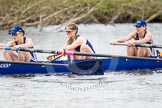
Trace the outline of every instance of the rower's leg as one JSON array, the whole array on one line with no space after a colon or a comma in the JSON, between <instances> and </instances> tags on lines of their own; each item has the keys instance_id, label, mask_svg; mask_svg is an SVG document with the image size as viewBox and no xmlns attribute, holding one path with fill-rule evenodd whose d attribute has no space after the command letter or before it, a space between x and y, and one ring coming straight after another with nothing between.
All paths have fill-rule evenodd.
<instances>
[{"instance_id":1,"label":"rower's leg","mask_svg":"<svg viewBox=\"0 0 162 108\"><path fill-rule=\"evenodd\" d=\"M150 56L151 55L151 51L150 48L147 48L141 47L139 48L138 48L137 52L137 56Z\"/></svg>"},{"instance_id":2,"label":"rower's leg","mask_svg":"<svg viewBox=\"0 0 162 108\"><path fill-rule=\"evenodd\" d=\"M150 48L146 48L146 56L151 56L151 49Z\"/></svg>"},{"instance_id":3,"label":"rower's leg","mask_svg":"<svg viewBox=\"0 0 162 108\"><path fill-rule=\"evenodd\" d=\"M28 61L28 63L31 59L31 54L28 52L24 52L20 51L18 54L18 60L21 61Z\"/></svg>"},{"instance_id":4,"label":"rower's leg","mask_svg":"<svg viewBox=\"0 0 162 108\"><path fill-rule=\"evenodd\" d=\"M94 53L93 52L89 46L85 44L82 44L80 48L80 52L90 53ZM79 56L79 59L92 59L92 56Z\"/></svg>"},{"instance_id":5,"label":"rower's leg","mask_svg":"<svg viewBox=\"0 0 162 108\"><path fill-rule=\"evenodd\" d=\"M133 47L131 46L132 47L127 47L127 55L130 56L137 56L137 47Z\"/></svg>"},{"instance_id":6,"label":"rower's leg","mask_svg":"<svg viewBox=\"0 0 162 108\"><path fill-rule=\"evenodd\" d=\"M5 60L10 61L18 61L18 56L12 51L4 51L3 54Z\"/></svg>"}]
</instances>

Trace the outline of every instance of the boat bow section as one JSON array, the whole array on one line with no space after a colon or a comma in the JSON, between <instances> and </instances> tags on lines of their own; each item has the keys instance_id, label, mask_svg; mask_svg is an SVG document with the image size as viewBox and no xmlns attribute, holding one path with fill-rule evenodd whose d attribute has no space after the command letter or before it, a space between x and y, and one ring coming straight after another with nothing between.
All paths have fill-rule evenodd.
<instances>
[{"instance_id":1,"label":"boat bow section","mask_svg":"<svg viewBox=\"0 0 162 108\"><path fill-rule=\"evenodd\" d=\"M0 75L7 75L22 74L55 74L59 72L60 72L60 67L62 72L64 71L64 73L68 73L68 71L69 71L67 67L68 67L68 64L57 64L53 63L39 62L26 62L10 61L0 61Z\"/></svg>"}]
</instances>

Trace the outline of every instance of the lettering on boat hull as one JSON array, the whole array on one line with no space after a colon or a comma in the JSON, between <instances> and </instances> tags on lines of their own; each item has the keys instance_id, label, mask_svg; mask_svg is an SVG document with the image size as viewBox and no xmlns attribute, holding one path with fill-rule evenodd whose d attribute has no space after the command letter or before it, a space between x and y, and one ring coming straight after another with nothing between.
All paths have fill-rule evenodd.
<instances>
[{"instance_id":1,"label":"lettering on boat hull","mask_svg":"<svg viewBox=\"0 0 162 108\"><path fill-rule=\"evenodd\" d=\"M12 65L7 63L5 64L0 64L0 68L8 68Z\"/></svg>"}]
</instances>

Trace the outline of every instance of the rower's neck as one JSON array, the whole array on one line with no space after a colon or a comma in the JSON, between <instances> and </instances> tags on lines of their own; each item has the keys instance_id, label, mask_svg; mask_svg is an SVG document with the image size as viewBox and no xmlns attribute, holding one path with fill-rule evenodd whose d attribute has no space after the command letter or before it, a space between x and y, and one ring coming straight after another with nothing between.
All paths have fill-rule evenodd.
<instances>
[{"instance_id":1,"label":"rower's neck","mask_svg":"<svg viewBox=\"0 0 162 108\"><path fill-rule=\"evenodd\" d=\"M140 33L139 34L141 38L143 38L146 32L145 30L144 32Z\"/></svg>"},{"instance_id":2,"label":"rower's neck","mask_svg":"<svg viewBox=\"0 0 162 108\"><path fill-rule=\"evenodd\" d=\"M77 38L77 33L73 38L73 40L76 40Z\"/></svg>"},{"instance_id":3,"label":"rower's neck","mask_svg":"<svg viewBox=\"0 0 162 108\"><path fill-rule=\"evenodd\" d=\"M23 44L24 42L24 37L21 37L21 39L20 37L18 41L17 39L17 43L19 44Z\"/></svg>"}]
</instances>

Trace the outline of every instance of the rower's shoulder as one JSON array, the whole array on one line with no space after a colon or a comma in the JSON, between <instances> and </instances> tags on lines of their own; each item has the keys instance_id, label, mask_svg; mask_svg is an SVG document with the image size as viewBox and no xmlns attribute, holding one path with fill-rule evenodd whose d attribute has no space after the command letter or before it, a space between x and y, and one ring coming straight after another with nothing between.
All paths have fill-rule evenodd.
<instances>
[{"instance_id":1,"label":"rower's shoulder","mask_svg":"<svg viewBox=\"0 0 162 108\"><path fill-rule=\"evenodd\" d=\"M147 31L148 34L153 34L149 31Z\"/></svg>"},{"instance_id":2,"label":"rower's shoulder","mask_svg":"<svg viewBox=\"0 0 162 108\"><path fill-rule=\"evenodd\" d=\"M87 39L83 36L80 36L76 39L81 40Z\"/></svg>"},{"instance_id":3,"label":"rower's shoulder","mask_svg":"<svg viewBox=\"0 0 162 108\"><path fill-rule=\"evenodd\" d=\"M148 30L146 35L149 36L151 36L152 38L153 34L149 31Z\"/></svg>"},{"instance_id":4,"label":"rower's shoulder","mask_svg":"<svg viewBox=\"0 0 162 108\"><path fill-rule=\"evenodd\" d=\"M131 38L136 38L137 32L135 31L133 32L132 32L127 36Z\"/></svg>"},{"instance_id":5,"label":"rower's shoulder","mask_svg":"<svg viewBox=\"0 0 162 108\"><path fill-rule=\"evenodd\" d=\"M32 41L32 38L28 37L25 36L27 41Z\"/></svg>"},{"instance_id":6,"label":"rower's shoulder","mask_svg":"<svg viewBox=\"0 0 162 108\"><path fill-rule=\"evenodd\" d=\"M27 36L23 36L27 39L33 39Z\"/></svg>"}]
</instances>

